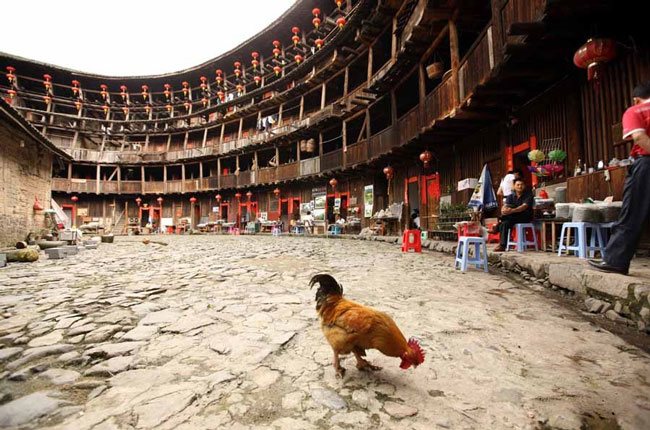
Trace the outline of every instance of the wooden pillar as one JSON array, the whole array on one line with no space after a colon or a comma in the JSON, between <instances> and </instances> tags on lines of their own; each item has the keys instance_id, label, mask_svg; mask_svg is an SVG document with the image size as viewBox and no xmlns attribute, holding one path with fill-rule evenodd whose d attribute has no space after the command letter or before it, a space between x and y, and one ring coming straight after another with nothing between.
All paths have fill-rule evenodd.
<instances>
[{"instance_id":1,"label":"wooden pillar","mask_svg":"<svg viewBox=\"0 0 650 430\"><path fill-rule=\"evenodd\" d=\"M145 191L145 169L144 165L142 166L141 167L141 186L142 192L144 195Z\"/></svg>"},{"instance_id":2,"label":"wooden pillar","mask_svg":"<svg viewBox=\"0 0 650 430\"><path fill-rule=\"evenodd\" d=\"M202 147L204 147L206 146L208 130L207 126L204 130L202 142Z\"/></svg>"},{"instance_id":3,"label":"wooden pillar","mask_svg":"<svg viewBox=\"0 0 650 430\"><path fill-rule=\"evenodd\" d=\"M278 121L277 125L280 126L282 125L283 115L283 108L284 104L280 104L278 116Z\"/></svg>"},{"instance_id":4,"label":"wooden pillar","mask_svg":"<svg viewBox=\"0 0 650 430\"><path fill-rule=\"evenodd\" d=\"M241 118L239 123L238 136L237 138L238 140L242 138L243 120L243 118Z\"/></svg>"},{"instance_id":5,"label":"wooden pillar","mask_svg":"<svg viewBox=\"0 0 650 430\"><path fill-rule=\"evenodd\" d=\"M394 90L391 90L390 94L391 110L391 123L394 127L397 123L397 107L396 98Z\"/></svg>"},{"instance_id":6,"label":"wooden pillar","mask_svg":"<svg viewBox=\"0 0 650 430\"><path fill-rule=\"evenodd\" d=\"M219 144L219 150L221 151L222 146L224 138L225 130L225 123L221 125L220 137Z\"/></svg>"},{"instance_id":7,"label":"wooden pillar","mask_svg":"<svg viewBox=\"0 0 650 430\"><path fill-rule=\"evenodd\" d=\"M182 179L181 177L182 183L182 191L180 192L184 193L185 191L185 163L181 164L182 172Z\"/></svg>"},{"instance_id":8,"label":"wooden pillar","mask_svg":"<svg viewBox=\"0 0 650 430\"><path fill-rule=\"evenodd\" d=\"M343 93L344 97L348 95L348 91L349 75L349 67L347 67L345 68L344 77L344 88Z\"/></svg>"},{"instance_id":9,"label":"wooden pillar","mask_svg":"<svg viewBox=\"0 0 650 430\"><path fill-rule=\"evenodd\" d=\"M98 164L96 167L96 194L100 194L101 180L100 174L101 170L101 165Z\"/></svg>"},{"instance_id":10,"label":"wooden pillar","mask_svg":"<svg viewBox=\"0 0 650 430\"><path fill-rule=\"evenodd\" d=\"M322 157L323 153L323 137L322 133L319 133L319 157Z\"/></svg>"},{"instance_id":11,"label":"wooden pillar","mask_svg":"<svg viewBox=\"0 0 650 430\"><path fill-rule=\"evenodd\" d=\"M297 146L296 151L297 157L297 161L300 162L301 160L300 142L298 140L296 143Z\"/></svg>"},{"instance_id":12,"label":"wooden pillar","mask_svg":"<svg viewBox=\"0 0 650 430\"><path fill-rule=\"evenodd\" d=\"M217 176L218 182L217 182L219 190L221 187L221 158L217 158Z\"/></svg>"},{"instance_id":13,"label":"wooden pillar","mask_svg":"<svg viewBox=\"0 0 650 430\"><path fill-rule=\"evenodd\" d=\"M459 54L458 35L455 21L449 19L450 57L451 59L452 81L452 98L454 109L457 108L460 102L459 87L459 65L460 61Z\"/></svg>"},{"instance_id":14,"label":"wooden pillar","mask_svg":"<svg viewBox=\"0 0 650 430\"><path fill-rule=\"evenodd\" d=\"M321 106L320 108L321 110L325 108L326 104L326 84L324 83L322 84L321 99Z\"/></svg>"},{"instance_id":15,"label":"wooden pillar","mask_svg":"<svg viewBox=\"0 0 650 430\"><path fill-rule=\"evenodd\" d=\"M163 171L164 193L167 193L167 164L163 165Z\"/></svg>"},{"instance_id":16,"label":"wooden pillar","mask_svg":"<svg viewBox=\"0 0 650 430\"><path fill-rule=\"evenodd\" d=\"M418 67L419 77L419 104L420 118L424 121L426 111L425 107L426 101L426 77L424 65L421 62Z\"/></svg>"},{"instance_id":17,"label":"wooden pillar","mask_svg":"<svg viewBox=\"0 0 650 430\"><path fill-rule=\"evenodd\" d=\"M199 188L201 187L203 175L203 162L201 161L199 161Z\"/></svg>"},{"instance_id":18,"label":"wooden pillar","mask_svg":"<svg viewBox=\"0 0 650 430\"><path fill-rule=\"evenodd\" d=\"M301 96L300 102L299 115L299 120L301 120L303 119L304 105L304 96Z\"/></svg>"},{"instance_id":19,"label":"wooden pillar","mask_svg":"<svg viewBox=\"0 0 650 430\"><path fill-rule=\"evenodd\" d=\"M258 151L254 151L254 162L255 170L259 170L258 157Z\"/></svg>"},{"instance_id":20,"label":"wooden pillar","mask_svg":"<svg viewBox=\"0 0 650 430\"><path fill-rule=\"evenodd\" d=\"M121 167L119 164L117 167L117 172L118 190L118 194L121 194Z\"/></svg>"},{"instance_id":21,"label":"wooden pillar","mask_svg":"<svg viewBox=\"0 0 650 430\"><path fill-rule=\"evenodd\" d=\"M397 26L397 19L395 16L393 19L391 34L392 32L391 47L391 56L393 60L395 60L397 51L397 38L395 30L396 30Z\"/></svg>"},{"instance_id":22,"label":"wooden pillar","mask_svg":"<svg viewBox=\"0 0 650 430\"><path fill-rule=\"evenodd\" d=\"M492 34L494 61L496 65L502 60L503 56L504 35L503 34L501 8L502 10L503 0L491 0L492 24Z\"/></svg>"},{"instance_id":23,"label":"wooden pillar","mask_svg":"<svg viewBox=\"0 0 650 430\"><path fill-rule=\"evenodd\" d=\"M372 65L373 63L373 46L370 46L368 50L368 55L367 76L367 80L369 83L372 77L373 69Z\"/></svg>"}]
</instances>

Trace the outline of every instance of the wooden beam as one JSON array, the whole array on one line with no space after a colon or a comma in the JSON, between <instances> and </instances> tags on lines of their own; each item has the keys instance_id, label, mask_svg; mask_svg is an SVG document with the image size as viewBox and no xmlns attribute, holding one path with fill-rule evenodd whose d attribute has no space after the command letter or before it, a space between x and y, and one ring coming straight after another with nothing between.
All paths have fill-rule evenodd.
<instances>
[{"instance_id":1,"label":"wooden beam","mask_svg":"<svg viewBox=\"0 0 650 430\"><path fill-rule=\"evenodd\" d=\"M457 28L454 21L450 20L448 24L449 28L450 49L451 65L452 74L451 78L452 82L452 101L454 108L458 106L460 98L459 91L459 64L460 60L459 53L459 45Z\"/></svg>"}]
</instances>

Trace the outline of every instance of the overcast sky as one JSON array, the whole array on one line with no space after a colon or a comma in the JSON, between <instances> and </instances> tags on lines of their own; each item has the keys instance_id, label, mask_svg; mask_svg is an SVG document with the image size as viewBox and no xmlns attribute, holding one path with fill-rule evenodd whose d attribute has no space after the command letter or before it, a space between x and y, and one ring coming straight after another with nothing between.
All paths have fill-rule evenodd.
<instances>
[{"instance_id":1,"label":"overcast sky","mask_svg":"<svg viewBox=\"0 0 650 430\"><path fill-rule=\"evenodd\" d=\"M87 0L19 0L4 5L0 51L27 58L85 72L114 76L162 74L177 71L200 64L229 50L259 32L287 10L295 0L113 0L109 1Z\"/></svg>"}]
</instances>

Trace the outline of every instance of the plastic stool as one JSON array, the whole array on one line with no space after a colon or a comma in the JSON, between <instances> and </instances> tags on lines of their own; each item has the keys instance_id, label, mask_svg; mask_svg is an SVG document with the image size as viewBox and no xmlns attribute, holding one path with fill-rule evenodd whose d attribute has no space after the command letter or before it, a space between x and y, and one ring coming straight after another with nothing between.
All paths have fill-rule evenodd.
<instances>
[{"instance_id":1,"label":"plastic stool","mask_svg":"<svg viewBox=\"0 0 650 430\"><path fill-rule=\"evenodd\" d=\"M421 230L421 240L422 242L428 240L428 231L423 230L422 232Z\"/></svg>"},{"instance_id":2,"label":"plastic stool","mask_svg":"<svg viewBox=\"0 0 650 430\"><path fill-rule=\"evenodd\" d=\"M329 224L328 227L327 234L336 235L340 235L342 232L341 228L339 225L333 224Z\"/></svg>"},{"instance_id":3,"label":"plastic stool","mask_svg":"<svg viewBox=\"0 0 650 430\"><path fill-rule=\"evenodd\" d=\"M461 271L466 272L468 264L474 264L476 268L480 269L482 265L485 272L488 272L488 264L487 249L485 240L483 237L463 236L458 241L455 263L455 270L460 265ZM473 244L474 246L474 258L469 257L469 247ZM483 252L482 258L480 250L482 246Z\"/></svg>"},{"instance_id":4,"label":"plastic stool","mask_svg":"<svg viewBox=\"0 0 650 430\"><path fill-rule=\"evenodd\" d=\"M421 236L419 230L405 230L403 234L403 238L402 251L407 253L409 249L413 249L416 252L421 252Z\"/></svg>"},{"instance_id":5,"label":"plastic stool","mask_svg":"<svg viewBox=\"0 0 650 430\"><path fill-rule=\"evenodd\" d=\"M566 249L567 253L572 250L579 258L583 259L587 258L588 251L592 257L597 250L604 256L604 243L600 226L596 223L578 222L568 222L563 224L560 237L560 241L558 249L558 256L562 256L562 251ZM567 236L571 229L575 229L576 232L574 245L564 243ZM590 228L592 236L590 245L587 242L587 232Z\"/></svg>"},{"instance_id":6,"label":"plastic stool","mask_svg":"<svg viewBox=\"0 0 650 430\"><path fill-rule=\"evenodd\" d=\"M230 231L230 234L233 235L241 235L240 229L236 227L232 227Z\"/></svg>"},{"instance_id":7,"label":"plastic stool","mask_svg":"<svg viewBox=\"0 0 650 430\"><path fill-rule=\"evenodd\" d=\"M533 246L537 252L538 248L537 236L534 224L532 223L520 223L515 225L515 239L511 239L511 233L513 233L512 228L508 233L508 239L506 249L507 252L511 246L515 248L518 252L524 252L529 246ZM533 237L532 241L528 240L526 233L531 232Z\"/></svg>"},{"instance_id":8,"label":"plastic stool","mask_svg":"<svg viewBox=\"0 0 650 430\"><path fill-rule=\"evenodd\" d=\"M487 243L498 243L500 239L500 233L498 232L496 233L489 233L488 236ZM488 230L490 230L496 226L498 224L494 223L490 223L488 227Z\"/></svg>"},{"instance_id":9,"label":"plastic stool","mask_svg":"<svg viewBox=\"0 0 650 430\"><path fill-rule=\"evenodd\" d=\"M272 227L271 231L273 236L279 236L281 231L279 227Z\"/></svg>"}]
</instances>

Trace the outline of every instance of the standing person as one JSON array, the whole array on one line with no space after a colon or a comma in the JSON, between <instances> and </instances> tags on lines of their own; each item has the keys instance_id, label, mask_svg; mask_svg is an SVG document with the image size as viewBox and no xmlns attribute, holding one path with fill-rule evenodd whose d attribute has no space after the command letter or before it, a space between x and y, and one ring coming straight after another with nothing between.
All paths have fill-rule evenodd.
<instances>
[{"instance_id":1,"label":"standing person","mask_svg":"<svg viewBox=\"0 0 650 430\"><path fill-rule=\"evenodd\" d=\"M634 144L630 154L635 161L628 169L624 189L622 210L618 220L613 227L613 232L606 248L603 260L588 260L591 266L601 271L617 273L628 275L629 266L635 252L643 227L650 213L650 199L647 194L650 182L650 82L636 86L633 92L633 106L627 109L623 116L623 138L632 137Z\"/></svg>"},{"instance_id":2,"label":"standing person","mask_svg":"<svg viewBox=\"0 0 650 430\"><path fill-rule=\"evenodd\" d=\"M521 178L514 180L514 192L508 196L502 210L502 216L500 226L500 243L498 247L493 250L496 252L502 252L506 251L509 232L511 228L520 223L528 223L532 221L533 215L534 198L532 192L526 188L525 181Z\"/></svg>"},{"instance_id":3,"label":"standing person","mask_svg":"<svg viewBox=\"0 0 650 430\"><path fill-rule=\"evenodd\" d=\"M501 182L496 194L502 199L502 202L505 202L505 199L513 193L513 187L515 179L522 178L522 173L518 170L510 170L506 175Z\"/></svg>"}]
</instances>

